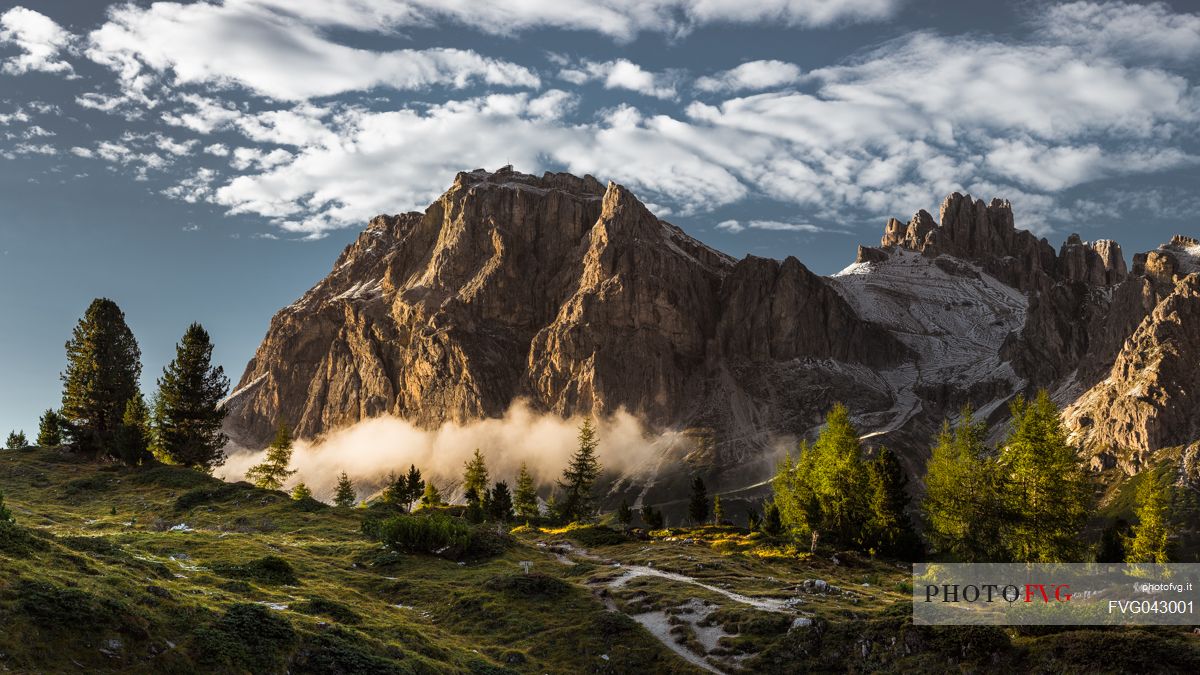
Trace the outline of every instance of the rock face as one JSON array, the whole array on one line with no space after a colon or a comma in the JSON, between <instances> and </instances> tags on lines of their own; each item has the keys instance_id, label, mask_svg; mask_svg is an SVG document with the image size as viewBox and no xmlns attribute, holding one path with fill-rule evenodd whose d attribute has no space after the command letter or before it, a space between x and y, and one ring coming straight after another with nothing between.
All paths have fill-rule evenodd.
<instances>
[{"instance_id":1,"label":"rock face","mask_svg":"<svg viewBox=\"0 0 1200 675\"><path fill-rule=\"evenodd\" d=\"M705 424L707 419L728 417L727 410L707 404L730 367L786 364L802 357L878 365L903 358L904 348L888 333L859 319L842 298L795 259L782 262L749 258L737 263L654 216L624 187L563 174L527 175L506 169L458 174L453 186L424 212L377 217L339 259L331 275L273 318L267 335L227 403L230 435L241 445L265 444L278 419L288 420L304 438L386 412L426 426L500 415L519 398L556 415L607 414L622 408L657 426ZM770 370L733 385L733 389L769 389Z\"/></svg>"},{"instance_id":2,"label":"rock face","mask_svg":"<svg viewBox=\"0 0 1200 675\"><path fill-rule=\"evenodd\" d=\"M458 174L451 188L423 212L376 217L339 258L329 276L273 318L266 336L228 402L227 432L241 445L262 446L280 418L310 438L373 416L392 414L426 427L500 416L518 400L553 415L607 415L624 408L653 429L683 430L699 439L693 455L715 472L715 489L734 490L769 476L780 437L811 434L834 401L846 402L869 439L896 447L913 475L919 475L929 442L942 421L968 404L1001 429L1012 397L1046 386L1061 403L1077 440L1096 455L1096 466L1133 466L1162 446L1200 438L1200 273L1200 242L1183 236L1136 258L1131 272L1117 243L1069 236L1059 249L1015 225L1010 203L952 194L942 203L937 221L922 209L906 223L889 219L878 248L859 247L855 262L833 277L816 276L795 258L732 260L656 217L624 187L566 174L525 175L509 168Z\"/></svg>"}]
</instances>

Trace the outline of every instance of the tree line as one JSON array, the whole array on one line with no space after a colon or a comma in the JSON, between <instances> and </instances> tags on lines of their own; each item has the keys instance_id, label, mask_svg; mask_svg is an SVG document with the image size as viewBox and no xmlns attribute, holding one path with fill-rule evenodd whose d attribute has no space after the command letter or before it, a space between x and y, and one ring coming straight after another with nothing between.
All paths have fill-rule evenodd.
<instances>
[{"instance_id":1,"label":"tree line","mask_svg":"<svg viewBox=\"0 0 1200 675\"><path fill-rule=\"evenodd\" d=\"M118 305L108 298L93 299L65 346L67 362L61 377L63 388L60 408L46 410L39 420L37 444L44 447L67 446L70 450L135 466L154 459L210 472L224 461L223 447L228 439L220 431L226 412L220 404L228 391L229 381L220 366L213 366L211 359L213 346L209 335L199 323L190 324L177 345L175 358L165 366L149 406L141 392L139 382L142 370L140 348ZM11 448L29 445L23 432L12 432L6 444Z\"/></svg>"}]
</instances>

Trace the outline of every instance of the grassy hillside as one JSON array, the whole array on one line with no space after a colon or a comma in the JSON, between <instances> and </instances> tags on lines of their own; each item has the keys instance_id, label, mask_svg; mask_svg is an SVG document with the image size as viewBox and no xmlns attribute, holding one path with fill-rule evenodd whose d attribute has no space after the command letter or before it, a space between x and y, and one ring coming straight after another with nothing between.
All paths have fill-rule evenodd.
<instances>
[{"instance_id":1,"label":"grassy hillside","mask_svg":"<svg viewBox=\"0 0 1200 675\"><path fill-rule=\"evenodd\" d=\"M463 673L688 673L712 670L759 672L834 671L995 671L1200 670L1200 650L1185 631L1073 631L1027 635L993 628L939 629L912 626L909 615L906 566L843 555L810 558L727 527L665 532L637 540L600 526L543 530L519 526L506 549L489 558L459 561L393 552L361 535L362 512L299 502L242 484L227 484L189 470L164 465L132 469L90 463L57 449L0 450L0 487L18 525L0 527L0 672ZM520 561L532 562L531 574L521 571Z\"/></svg>"}]
</instances>

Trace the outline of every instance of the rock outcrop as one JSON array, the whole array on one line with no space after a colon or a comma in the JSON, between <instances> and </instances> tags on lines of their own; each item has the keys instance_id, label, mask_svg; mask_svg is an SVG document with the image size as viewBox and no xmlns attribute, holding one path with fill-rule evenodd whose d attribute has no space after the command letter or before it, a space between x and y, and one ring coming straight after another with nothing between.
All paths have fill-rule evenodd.
<instances>
[{"instance_id":1,"label":"rock outcrop","mask_svg":"<svg viewBox=\"0 0 1200 675\"><path fill-rule=\"evenodd\" d=\"M1076 439L1095 454L1095 466L1137 468L1160 447L1197 440L1200 430L1200 241L1183 236L1136 258L1130 271L1116 242L1069 236L1056 253L1049 242L1015 226L1011 204L953 193L941 204L938 221L922 209L906 223L889 219L878 248L859 247L855 262L832 278L815 275L796 259L729 258L655 216L622 186L564 174L525 175L507 168L458 174L451 188L423 212L376 217L339 258L328 276L272 319L268 333L227 402L229 434L241 445L263 446L281 418L307 438L378 415L391 414L426 427L500 416L517 401L559 416L629 411L652 428L682 430L700 440L689 458L760 481L770 472L780 437L811 434L834 401L847 402L868 438L897 448L910 471L918 477L931 436L966 403L1001 430L1011 397L1046 386L1063 406ZM666 493L680 482L643 476Z\"/></svg>"}]
</instances>

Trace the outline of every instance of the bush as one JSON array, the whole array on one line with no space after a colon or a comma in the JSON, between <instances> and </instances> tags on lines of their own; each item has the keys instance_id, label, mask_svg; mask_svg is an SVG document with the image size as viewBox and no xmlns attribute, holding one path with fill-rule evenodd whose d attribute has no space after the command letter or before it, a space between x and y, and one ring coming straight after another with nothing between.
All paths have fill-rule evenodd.
<instances>
[{"instance_id":1,"label":"bush","mask_svg":"<svg viewBox=\"0 0 1200 675\"><path fill-rule=\"evenodd\" d=\"M508 595L517 597L546 599L560 597L570 592L570 584L557 578L541 574L515 574L496 577L485 582L484 586L489 589L503 592Z\"/></svg>"},{"instance_id":2,"label":"bush","mask_svg":"<svg viewBox=\"0 0 1200 675\"><path fill-rule=\"evenodd\" d=\"M440 555L454 560L465 554L471 542L472 530L471 526L459 520L440 516L416 516L398 515L379 521L364 521L364 532L399 551Z\"/></svg>"},{"instance_id":3,"label":"bush","mask_svg":"<svg viewBox=\"0 0 1200 675\"><path fill-rule=\"evenodd\" d=\"M143 485L157 485L163 487L183 489L215 484L218 480L204 473L184 467L159 464L141 468L136 471L131 478L132 483Z\"/></svg>"},{"instance_id":4,"label":"bush","mask_svg":"<svg viewBox=\"0 0 1200 675\"><path fill-rule=\"evenodd\" d=\"M226 500L238 495L242 490L242 486L227 483L214 487L200 487L189 490L176 499L174 507L176 511L185 511L206 503Z\"/></svg>"},{"instance_id":5,"label":"bush","mask_svg":"<svg viewBox=\"0 0 1200 675\"><path fill-rule=\"evenodd\" d=\"M353 625L361 622L360 616L345 604L319 597L313 597L304 602L292 605L290 609L300 613L327 617L343 624Z\"/></svg>"},{"instance_id":6,"label":"bush","mask_svg":"<svg viewBox=\"0 0 1200 675\"><path fill-rule=\"evenodd\" d=\"M586 526L582 527L567 528L566 536L571 539L586 547L592 547L623 544L628 542L629 538L623 533L608 527L600 526Z\"/></svg>"},{"instance_id":7,"label":"bush","mask_svg":"<svg viewBox=\"0 0 1200 675\"><path fill-rule=\"evenodd\" d=\"M253 581L270 585L295 584L297 579L294 569L286 560L277 556L270 555L241 564L218 564L213 566L213 570L217 573L230 578Z\"/></svg>"},{"instance_id":8,"label":"bush","mask_svg":"<svg viewBox=\"0 0 1200 675\"><path fill-rule=\"evenodd\" d=\"M85 492L95 492L106 491L112 488L112 479L103 475L94 475L72 480L65 485L64 491L66 495L73 496Z\"/></svg>"},{"instance_id":9,"label":"bush","mask_svg":"<svg viewBox=\"0 0 1200 675\"><path fill-rule=\"evenodd\" d=\"M336 626L318 634L305 637L293 661L295 668L292 672L384 675L412 673L411 667L401 667L397 662L382 655L377 655L372 651L384 651L384 647L373 645L360 635Z\"/></svg>"},{"instance_id":10,"label":"bush","mask_svg":"<svg viewBox=\"0 0 1200 675\"><path fill-rule=\"evenodd\" d=\"M287 620L266 607L255 604L235 604L230 607L222 617L212 624L195 631L189 650L196 662L210 672L247 672L262 673L283 671L293 646L297 640L296 632Z\"/></svg>"}]
</instances>

